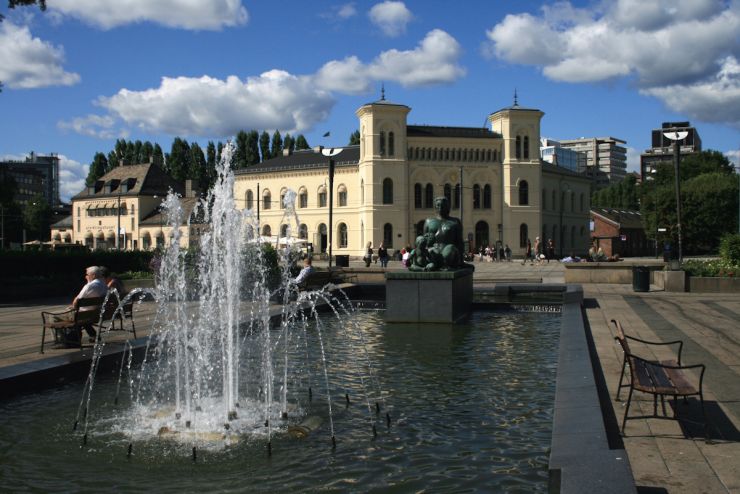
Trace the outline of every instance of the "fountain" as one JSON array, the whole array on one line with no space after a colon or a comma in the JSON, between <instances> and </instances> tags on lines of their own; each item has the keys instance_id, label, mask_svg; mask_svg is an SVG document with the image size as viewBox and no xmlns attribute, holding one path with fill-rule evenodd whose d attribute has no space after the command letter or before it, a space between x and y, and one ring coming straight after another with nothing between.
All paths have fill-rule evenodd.
<instances>
[{"instance_id":1,"label":"fountain","mask_svg":"<svg viewBox=\"0 0 740 494\"><path fill-rule=\"evenodd\" d=\"M34 487L39 490L97 490L114 485L123 490L148 489L183 491L210 489L274 491L307 490L353 491L384 490L451 492L519 490L529 492L546 490L560 320L545 313L476 311L457 324L391 323L382 310L355 310L347 297L330 286L316 292L296 292L287 269L266 269L275 254L286 267L293 253L289 244L277 251L262 244L255 216L234 206L233 179L228 166L233 147L225 147L216 186L194 214L209 226L202 236L197 258L179 247L179 228L174 228L158 274L158 309L144 359L137 364L129 347L115 373L96 375L103 345L97 345L81 401L77 383L0 404L0 441L15 452L3 461L0 474L7 489ZM169 196L164 205L172 227L188 221L175 196ZM289 193L283 221L297 228L297 219ZM72 418L77 432L69 435ZM280 306L269 304L278 297Z\"/></svg>"}]
</instances>

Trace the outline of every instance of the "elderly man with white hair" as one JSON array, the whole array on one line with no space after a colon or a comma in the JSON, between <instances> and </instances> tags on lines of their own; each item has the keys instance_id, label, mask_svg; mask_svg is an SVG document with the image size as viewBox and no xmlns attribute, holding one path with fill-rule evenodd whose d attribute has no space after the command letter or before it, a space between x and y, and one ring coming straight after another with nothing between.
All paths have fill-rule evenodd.
<instances>
[{"instance_id":1,"label":"elderly man with white hair","mask_svg":"<svg viewBox=\"0 0 740 494\"><path fill-rule=\"evenodd\" d=\"M76 308L78 299L90 298L105 297L109 289L104 281L102 268L97 266L91 266L86 268L85 277L87 282L72 302L72 306ZM92 324L88 324L83 326L88 334L92 343L95 340L96 332ZM96 307L84 306L79 309L81 313L85 311L95 310Z\"/></svg>"}]
</instances>

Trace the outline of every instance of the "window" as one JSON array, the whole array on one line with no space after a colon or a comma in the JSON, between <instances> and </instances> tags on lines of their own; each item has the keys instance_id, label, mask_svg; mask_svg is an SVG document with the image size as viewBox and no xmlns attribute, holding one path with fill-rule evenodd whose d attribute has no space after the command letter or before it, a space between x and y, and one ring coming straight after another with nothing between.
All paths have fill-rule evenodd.
<instances>
[{"instance_id":1,"label":"window","mask_svg":"<svg viewBox=\"0 0 740 494\"><path fill-rule=\"evenodd\" d=\"M254 209L254 206L253 201L254 203L253 192L249 189L246 193L246 199L245 197L246 207L248 209Z\"/></svg>"},{"instance_id":2,"label":"window","mask_svg":"<svg viewBox=\"0 0 740 494\"><path fill-rule=\"evenodd\" d=\"M288 237L288 225L286 224L282 224L280 227L280 236L283 237L283 238Z\"/></svg>"},{"instance_id":3,"label":"window","mask_svg":"<svg viewBox=\"0 0 740 494\"><path fill-rule=\"evenodd\" d=\"M447 182L444 186L444 195L447 199L449 204L452 204L452 192L451 185Z\"/></svg>"},{"instance_id":4,"label":"window","mask_svg":"<svg viewBox=\"0 0 740 494\"><path fill-rule=\"evenodd\" d=\"M263 236L270 237L271 235L271 227L268 225L264 225L262 233Z\"/></svg>"},{"instance_id":5,"label":"window","mask_svg":"<svg viewBox=\"0 0 740 494\"><path fill-rule=\"evenodd\" d=\"M528 136L524 136L523 143L523 155L524 159L529 159L529 138Z\"/></svg>"},{"instance_id":6,"label":"window","mask_svg":"<svg viewBox=\"0 0 740 494\"><path fill-rule=\"evenodd\" d=\"M338 227L339 247L342 248L346 248L348 245L348 234L347 227L345 223L340 223Z\"/></svg>"},{"instance_id":7,"label":"window","mask_svg":"<svg viewBox=\"0 0 740 494\"><path fill-rule=\"evenodd\" d=\"M301 224L299 227L299 238L304 239L308 239L308 235L307 226L306 224Z\"/></svg>"},{"instance_id":8,"label":"window","mask_svg":"<svg viewBox=\"0 0 740 494\"><path fill-rule=\"evenodd\" d=\"M385 178L383 181L383 204L393 204L393 181L389 178Z\"/></svg>"},{"instance_id":9,"label":"window","mask_svg":"<svg viewBox=\"0 0 740 494\"><path fill-rule=\"evenodd\" d=\"M460 208L461 196L461 188L459 183L455 185L454 196L453 207L454 209L458 209Z\"/></svg>"},{"instance_id":10,"label":"window","mask_svg":"<svg viewBox=\"0 0 740 494\"><path fill-rule=\"evenodd\" d=\"M391 223L385 223L383 229L383 240L386 248L390 248L393 247L393 228Z\"/></svg>"},{"instance_id":11,"label":"window","mask_svg":"<svg viewBox=\"0 0 740 494\"><path fill-rule=\"evenodd\" d=\"M347 206L347 190L345 186L344 185L340 185L338 189L338 206Z\"/></svg>"},{"instance_id":12,"label":"window","mask_svg":"<svg viewBox=\"0 0 740 494\"><path fill-rule=\"evenodd\" d=\"M480 209L481 205L481 192L480 185L476 183L473 187L473 209Z\"/></svg>"},{"instance_id":13,"label":"window","mask_svg":"<svg viewBox=\"0 0 740 494\"><path fill-rule=\"evenodd\" d=\"M491 186L488 184L486 184L483 189L483 208L486 209L491 209L492 207L492 197Z\"/></svg>"},{"instance_id":14,"label":"window","mask_svg":"<svg viewBox=\"0 0 740 494\"><path fill-rule=\"evenodd\" d=\"M385 139L386 139L384 130L383 132L382 130L379 135L380 143L379 141L379 146L380 156L385 156L386 152L386 143Z\"/></svg>"},{"instance_id":15,"label":"window","mask_svg":"<svg viewBox=\"0 0 740 494\"><path fill-rule=\"evenodd\" d=\"M263 210L267 210L271 209L271 195L268 189L263 192Z\"/></svg>"},{"instance_id":16,"label":"window","mask_svg":"<svg viewBox=\"0 0 740 494\"><path fill-rule=\"evenodd\" d=\"M389 156L393 156L395 155L394 148L395 147L394 140L394 134L393 132L389 132L388 137L388 152Z\"/></svg>"},{"instance_id":17,"label":"window","mask_svg":"<svg viewBox=\"0 0 740 494\"><path fill-rule=\"evenodd\" d=\"M432 184L428 183L425 188L425 208L429 208L430 209L434 207L434 189Z\"/></svg>"},{"instance_id":18,"label":"window","mask_svg":"<svg viewBox=\"0 0 740 494\"><path fill-rule=\"evenodd\" d=\"M521 159L521 136L516 135L515 146L515 158L517 159Z\"/></svg>"},{"instance_id":19,"label":"window","mask_svg":"<svg viewBox=\"0 0 740 494\"><path fill-rule=\"evenodd\" d=\"M326 207L327 205L327 197L326 188L322 185L318 190L318 207Z\"/></svg>"},{"instance_id":20,"label":"window","mask_svg":"<svg viewBox=\"0 0 740 494\"><path fill-rule=\"evenodd\" d=\"M522 248L526 248L527 244L528 236L528 229L527 225L523 223L523 224L520 225L520 247Z\"/></svg>"},{"instance_id":21,"label":"window","mask_svg":"<svg viewBox=\"0 0 740 494\"><path fill-rule=\"evenodd\" d=\"M528 183L526 180L522 180L519 185L519 205L528 205Z\"/></svg>"},{"instance_id":22,"label":"window","mask_svg":"<svg viewBox=\"0 0 740 494\"><path fill-rule=\"evenodd\" d=\"M304 189L302 189L299 194L299 207L302 208L307 208L308 200L307 191Z\"/></svg>"},{"instance_id":23,"label":"window","mask_svg":"<svg viewBox=\"0 0 740 494\"><path fill-rule=\"evenodd\" d=\"M422 208L422 187L420 183L416 183L414 186L414 205L416 209Z\"/></svg>"}]
</instances>

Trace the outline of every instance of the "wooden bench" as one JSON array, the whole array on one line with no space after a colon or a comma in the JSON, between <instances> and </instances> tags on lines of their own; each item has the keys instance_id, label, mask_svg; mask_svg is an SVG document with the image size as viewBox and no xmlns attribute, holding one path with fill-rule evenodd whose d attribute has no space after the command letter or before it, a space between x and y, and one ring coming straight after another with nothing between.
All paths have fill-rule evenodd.
<instances>
[{"instance_id":1,"label":"wooden bench","mask_svg":"<svg viewBox=\"0 0 740 494\"><path fill-rule=\"evenodd\" d=\"M101 309L104 301L104 297L95 297L93 298L83 298L77 300L75 307L61 312L42 312L42 335L40 353L44 354L44 347L46 331L49 330L53 333L55 343L68 343L67 336L72 335L76 340L79 339L79 347L82 348L82 330L84 326L90 325L95 326L100 322ZM90 308L86 310L81 310L83 307Z\"/></svg>"},{"instance_id":2,"label":"wooden bench","mask_svg":"<svg viewBox=\"0 0 740 494\"><path fill-rule=\"evenodd\" d=\"M330 270L317 270L315 269L311 275L302 283L298 286L301 291L310 290L315 290L323 288L328 283L338 284L347 282L348 275L344 272L332 269Z\"/></svg>"},{"instance_id":3,"label":"wooden bench","mask_svg":"<svg viewBox=\"0 0 740 494\"><path fill-rule=\"evenodd\" d=\"M116 331L128 331L133 333L133 337L136 338L135 326L133 318L133 301L129 300L122 304L117 292L112 290L103 308L102 316L100 319L100 330L98 333L98 339L103 332ZM130 329L125 328L124 321L129 321ZM118 327L115 326L118 322Z\"/></svg>"},{"instance_id":4,"label":"wooden bench","mask_svg":"<svg viewBox=\"0 0 740 494\"><path fill-rule=\"evenodd\" d=\"M653 418L670 419L680 421L678 414L678 397L683 397L685 404L687 396L698 396L700 400L704 422L705 436L708 441L708 425L703 396L703 379L705 368L704 364L699 364L686 366L681 364L681 355L684 343L680 340L665 342L652 342L625 335L620 322L613 319L611 322L615 325L616 333L615 340L619 342L624 354L623 363L616 397L616 401L620 401L621 388L629 387L629 394L622 423L622 434L624 434L627 419ZM650 346L663 346L678 345L677 360L650 360L637 356L630 350L629 340ZM632 396L634 391L638 391L653 395L653 414L642 416L628 416ZM685 371L691 369L700 369L698 387L691 383ZM674 417L668 417L665 406L665 396L672 396L674 400ZM623 384L625 376L625 369L629 365L630 375L628 382ZM658 415L657 410L658 397L660 397L663 415Z\"/></svg>"}]
</instances>

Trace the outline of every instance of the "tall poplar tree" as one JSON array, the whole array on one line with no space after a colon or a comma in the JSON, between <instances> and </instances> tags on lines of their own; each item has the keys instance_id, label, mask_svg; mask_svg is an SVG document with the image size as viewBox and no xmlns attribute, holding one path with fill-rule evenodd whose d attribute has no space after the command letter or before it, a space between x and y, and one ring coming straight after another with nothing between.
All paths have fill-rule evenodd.
<instances>
[{"instance_id":1,"label":"tall poplar tree","mask_svg":"<svg viewBox=\"0 0 740 494\"><path fill-rule=\"evenodd\" d=\"M191 166L192 156L190 150L190 146L186 140L176 137L172 144L171 150L167 158L167 170L171 177L177 180L182 181L190 177L188 176Z\"/></svg>"},{"instance_id":2,"label":"tall poplar tree","mask_svg":"<svg viewBox=\"0 0 740 494\"><path fill-rule=\"evenodd\" d=\"M165 164L163 152L159 144L155 143L153 147L152 156L152 163L158 166L164 170Z\"/></svg>"},{"instance_id":3,"label":"tall poplar tree","mask_svg":"<svg viewBox=\"0 0 740 494\"><path fill-rule=\"evenodd\" d=\"M265 161L270 159L270 138L269 134L265 131L263 131L259 139L259 145L261 153L261 161Z\"/></svg>"},{"instance_id":4,"label":"tall poplar tree","mask_svg":"<svg viewBox=\"0 0 740 494\"><path fill-rule=\"evenodd\" d=\"M281 156L283 147L283 141L279 130L275 130L272 137L270 155L271 158L275 158Z\"/></svg>"},{"instance_id":5,"label":"tall poplar tree","mask_svg":"<svg viewBox=\"0 0 740 494\"><path fill-rule=\"evenodd\" d=\"M93 161L90 165L88 175L86 179L86 185L89 186L93 185L94 183L108 171L108 161L105 156L102 152L97 152L94 157Z\"/></svg>"},{"instance_id":6,"label":"tall poplar tree","mask_svg":"<svg viewBox=\"0 0 740 494\"><path fill-rule=\"evenodd\" d=\"M256 130L252 130L248 133L247 146L247 153L246 158L247 162L247 166L251 166L260 162L259 141L259 135Z\"/></svg>"},{"instance_id":7,"label":"tall poplar tree","mask_svg":"<svg viewBox=\"0 0 740 494\"><path fill-rule=\"evenodd\" d=\"M236 170L244 168L247 166L247 163L248 134L243 130L240 130L236 137L236 149L233 158L232 168Z\"/></svg>"},{"instance_id":8,"label":"tall poplar tree","mask_svg":"<svg viewBox=\"0 0 740 494\"><path fill-rule=\"evenodd\" d=\"M296 138L295 143L295 149L297 150L301 150L310 149L310 147L304 135L303 134L299 134Z\"/></svg>"}]
</instances>

